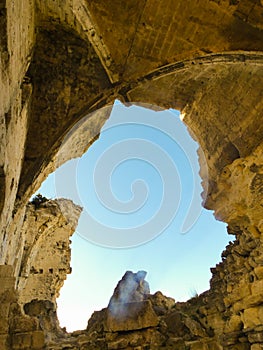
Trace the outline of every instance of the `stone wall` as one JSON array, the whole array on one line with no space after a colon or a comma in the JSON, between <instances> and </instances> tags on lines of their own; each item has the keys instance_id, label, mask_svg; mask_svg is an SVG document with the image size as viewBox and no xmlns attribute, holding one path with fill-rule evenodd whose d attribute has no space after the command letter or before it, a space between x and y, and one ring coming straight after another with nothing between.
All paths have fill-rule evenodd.
<instances>
[{"instance_id":1,"label":"stone wall","mask_svg":"<svg viewBox=\"0 0 263 350\"><path fill-rule=\"evenodd\" d=\"M262 241L263 221L262 119L263 7L261 0L146 1L128 0L124 2L100 0L89 2L85 0L0 0L0 270L1 286L0 349L7 349L189 349L193 350L222 349L258 350L263 348ZM69 159L80 156L98 136L101 127L110 114L112 104L116 98L126 103L146 103L165 108L179 109L190 132L198 142L206 159L200 156L201 175L204 188L209 187L204 199L205 207L214 211L217 218L226 222L230 233L236 235L236 241L222 253L222 262L212 269L211 290L186 303L174 304L161 294L149 295L143 302L145 315L155 311L158 321L140 329L132 329L110 332L103 326L107 310L93 316L86 330L69 334L60 329L57 322L55 300L70 268L69 236L73 233L80 210L71 203L63 201L48 201L37 207L27 202L49 173ZM62 215L59 205L64 206Z\"/></svg>"},{"instance_id":2,"label":"stone wall","mask_svg":"<svg viewBox=\"0 0 263 350\"><path fill-rule=\"evenodd\" d=\"M81 208L74 205L71 201L60 199L55 201L45 201L39 204L29 204L26 213L25 221L22 229L23 245L21 241L22 258L19 264L20 268L17 287L19 294L19 301L22 305L34 299L55 301L66 277L71 271L70 266L70 236L74 233L81 210Z\"/></svg>"},{"instance_id":3,"label":"stone wall","mask_svg":"<svg viewBox=\"0 0 263 350\"><path fill-rule=\"evenodd\" d=\"M23 307L29 302L34 305L34 301L45 300L43 308L32 308L39 311L38 315L55 313L55 302L61 288L68 273L70 273L70 237L75 230L81 209L70 201L62 199L51 201L41 198L41 201L34 201L27 205L20 243L20 248L16 250L15 265L0 265L1 286L0 290L1 312L0 335L1 349L43 349L45 341L44 332L55 332L59 328L57 318L54 322L55 328L51 330L49 321L47 327L45 321L36 319L36 310L33 316L25 314ZM46 334L46 339L50 338L50 334Z\"/></svg>"},{"instance_id":4,"label":"stone wall","mask_svg":"<svg viewBox=\"0 0 263 350\"><path fill-rule=\"evenodd\" d=\"M23 0L18 2L1 1L0 5L1 17L1 37L0 60L1 67L0 72L0 142L1 196L0 204L1 210L0 224L1 228L0 235L1 246L0 251L0 264L6 263L11 265L15 262L8 257L7 248L11 245L10 250L14 250L19 243L13 231L12 224L12 220L15 215L14 207L24 154L26 139L28 119L32 89L31 85L26 78L26 74L32 57L32 53L34 42L34 26L35 16L34 7L32 1ZM19 231L21 227L24 210L22 207L14 225ZM23 16L19 15L23 12Z\"/></svg>"}]
</instances>

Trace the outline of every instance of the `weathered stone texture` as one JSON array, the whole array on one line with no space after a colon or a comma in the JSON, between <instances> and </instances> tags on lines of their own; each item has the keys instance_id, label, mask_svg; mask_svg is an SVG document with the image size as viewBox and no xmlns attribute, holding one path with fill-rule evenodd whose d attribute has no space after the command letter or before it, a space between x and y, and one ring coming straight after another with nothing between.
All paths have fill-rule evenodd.
<instances>
[{"instance_id":1,"label":"weathered stone texture","mask_svg":"<svg viewBox=\"0 0 263 350\"><path fill-rule=\"evenodd\" d=\"M70 237L76 228L78 219L81 212L81 208L74 205L71 201L60 199L55 201L48 201L41 203L37 206L32 203L28 205L25 222L22 229L24 241L21 245L22 257L19 265L20 269L18 279L19 302L23 304L27 303L34 299L55 301L67 275L70 271Z\"/></svg>"},{"instance_id":2,"label":"weathered stone texture","mask_svg":"<svg viewBox=\"0 0 263 350\"><path fill-rule=\"evenodd\" d=\"M257 350L263 348L263 283L263 249L262 244L263 222L263 163L262 73L263 57L263 5L261 0L146 1L66 0L0 0L0 279L0 349L120 349ZM70 158L80 156L98 136L101 127L110 114L111 108L116 97L126 103L146 103L165 108L178 108L190 132L200 145L199 157L204 190L203 197L204 205L215 212L217 218L228 223L228 231L236 236L235 242L230 244L222 254L222 261L213 269L210 290L186 303L177 303L159 293L152 295L145 291L146 284L136 285L136 299L130 301L144 304L141 327L133 316L132 323L123 323L125 331L108 332L104 327L108 309L93 314L86 330L68 334L59 328L56 313L55 299L69 270L69 240L81 210L68 201L48 201L37 207L26 203L50 172Z\"/></svg>"},{"instance_id":3,"label":"weathered stone texture","mask_svg":"<svg viewBox=\"0 0 263 350\"><path fill-rule=\"evenodd\" d=\"M19 244L11 231L11 225L12 215L16 193L21 171L22 160L24 156L24 151L27 129L27 123L29 103L31 92L31 88L24 79L31 59L34 42L34 7L32 1L22 0L17 2L1 1L0 5L1 17L0 78L0 150L1 196L0 203L1 211L0 224L1 228L0 233L1 246L0 251L0 264L5 262L13 264L13 261L7 262L4 247L9 245L11 240L15 241L15 245ZM17 220L17 226L19 230L19 223L22 220ZM6 232L10 232L9 237Z\"/></svg>"},{"instance_id":4,"label":"weathered stone texture","mask_svg":"<svg viewBox=\"0 0 263 350\"><path fill-rule=\"evenodd\" d=\"M147 300L150 292L148 283L144 280L146 275L146 271L139 271L135 274L130 271L127 271L115 289L108 306L106 314L105 329L110 332L126 331L142 329L157 326L158 324L158 319L152 307L151 301Z\"/></svg>"},{"instance_id":5,"label":"weathered stone texture","mask_svg":"<svg viewBox=\"0 0 263 350\"><path fill-rule=\"evenodd\" d=\"M120 304L111 305L108 310L106 318L106 330L113 332L124 331L129 331L141 329L145 328L154 327L158 325L158 319L152 308L151 303L147 301L133 302L128 302ZM114 306L115 310L112 309Z\"/></svg>"}]
</instances>

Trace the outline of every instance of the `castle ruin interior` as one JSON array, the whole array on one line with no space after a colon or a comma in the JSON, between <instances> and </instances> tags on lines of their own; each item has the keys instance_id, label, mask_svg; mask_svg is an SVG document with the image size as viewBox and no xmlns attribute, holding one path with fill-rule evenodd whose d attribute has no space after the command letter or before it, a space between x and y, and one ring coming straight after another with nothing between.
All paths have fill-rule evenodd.
<instances>
[{"instance_id":1,"label":"castle ruin interior","mask_svg":"<svg viewBox=\"0 0 263 350\"><path fill-rule=\"evenodd\" d=\"M34 349L73 350L119 349L258 350L263 349L263 90L263 0L0 0L0 218L0 350ZM222 252L222 261L213 268L209 291L184 303L177 303L160 293L148 294L143 272L126 274L133 282L134 290L127 306L129 313L122 319L114 318L110 307L95 313L89 321L87 329L69 333L59 327L56 312L56 299L70 269L70 254L69 239L76 227L81 209L70 201L61 199L44 202L38 205L28 202L46 177L58 166L84 153L109 116L110 107L117 98L125 104L147 103L165 109L172 108L180 111L184 122L193 133L205 156L208 173L202 171L203 160L200 156L201 178L208 191L203 205L206 209L213 210L217 219L227 223L229 233L235 235L235 241ZM74 125L87 115L93 116L87 119L85 128L73 129ZM72 137L63 140L73 127Z\"/></svg>"}]
</instances>

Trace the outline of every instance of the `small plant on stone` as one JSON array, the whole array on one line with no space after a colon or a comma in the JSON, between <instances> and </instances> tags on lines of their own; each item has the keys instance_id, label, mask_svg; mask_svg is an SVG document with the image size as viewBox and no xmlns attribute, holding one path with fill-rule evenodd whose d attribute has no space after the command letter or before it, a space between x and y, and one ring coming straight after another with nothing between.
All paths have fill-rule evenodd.
<instances>
[{"instance_id":1,"label":"small plant on stone","mask_svg":"<svg viewBox=\"0 0 263 350\"><path fill-rule=\"evenodd\" d=\"M35 209L39 208L41 204L47 202L48 200L47 198L43 196L40 193L38 194L33 198L31 202L35 207Z\"/></svg>"}]
</instances>

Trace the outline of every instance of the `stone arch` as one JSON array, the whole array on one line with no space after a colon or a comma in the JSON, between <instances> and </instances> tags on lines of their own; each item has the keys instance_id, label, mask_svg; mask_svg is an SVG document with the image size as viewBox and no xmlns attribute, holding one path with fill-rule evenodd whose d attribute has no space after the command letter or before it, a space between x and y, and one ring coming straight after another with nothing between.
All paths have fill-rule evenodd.
<instances>
[{"instance_id":1,"label":"stone arch","mask_svg":"<svg viewBox=\"0 0 263 350\"><path fill-rule=\"evenodd\" d=\"M67 159L78 156L84 152L93 139L92 135L83 142L82 130L77 131L78 123L88 113L91 117L91 121L86 120L84 128L94 129L94 120L96 120L95 132L98 136L100 128L108 117L111 109L102 107L111 105L116 97L127 104L134 103L147 103L162 107L179 109L184 117L184 121L188 127L191 134L191 129L206 156L209 168L209 179L202 179L209 182L210 193L214 190L218 174L223 171L224 167L232 163L235 159L248 155L261 143L262 127L260 112L262 104L261 95L261 90L252 88L262 80L262 55L258 53L245 52L239 53L227 53L206 55L187 61L177 62L161 67L131 83L122 83L113 90L109 89L103 97L99 96L97 100L92 106L90 102L83 105L79 112L73 113L65 125L59 125L60 136L56 135L53 143L47 143L48 153L42 156L32 158L26 154L24 167L28 170L24 174L29 183L32 175L38 187L44 174L54 170L56 152L65 153L60 147L66 133L68 146L64 147L71 152L57 163L61 164ZM42 145L41 136L35 136L36 130L34 123L31 132L29 128L29 139L33 137ZM25 180L19 192L19 197L23 195L27 182ZM50 110L42 123L47 128L51 127L47 122ZM43 133L46 139L52 140L52 136L44 129ZM41 88L36 94L35 98L39 107L38 99L43 92ZM75 141L71 142L69 135L74 134ZM31 152L35 152L38 148L36 143ZM76 142L77 138L82 138L82 142ZM30 170L32 161L35 169ZM36 180L39 172L41 180ZM234 124L236 129L229 130ZM78 99L71 103L79 103ZM224 108L220 107L224 100ZM250 103L246 102L249 95ZM27 196L34 190L31 186L31 190ZM42 109L46 109L45 102ZM42 132L40 128L38 124L37 129ZM37 71L37 77L41 73ZM52 104L52 100L47 102ZM39 163L35 160L39 158ZM30 137L30 133L34 136Z\"/></svg>"},{"instance_id":2,"label":"stone arch","mask_svg":"<svg viewBox=\"0 0 263 350\"><path fill-rule=\"evenodd\" d=\"M12 311L8 322L9 307L19 299L13 289L12 270L17 280L23 255L22 230L26 202L48 173L55 168L54 157L61 145L64 136L75 123L88 113L93 117L83 127L99 129L108 115L97 112L101 106L111 105L116 97L128 104L144 102L180 110L186 123L193 131L205 154L209 169L209 178L202 178L209 183L209 193L203 205L213 210L218 218L228 223L228 231L238 238L222 254L223 261L214 268L210 291L186 304L176 306L176 312L170 310L165 321L168 331L167 347L197 349L262 349L262 278L262 171L262 61L263 43L262 22L263 6L260 0L186 1L128 0L124 2L96 0L88 3L84 0L68 1L40 0L0 1L0 14L3 19L0 30L4 35L0 41L1 73L1 125L8 121L9 131L1 141L1 158L6 164L4 181L0 182L0 193L3 193L3 187L13 182L12 196L2 204L4 218L0 229L6 240L1 242L3 253L0 261L15 268L1 268L1 276L6 283L0 296L3 301L5 320L1 325L0 348L42 349L44 341L34 321L20 322ZM70 157L78 155L92 142L92 138L79 143L77 131L72 136L65 145L66 154ZM130 340L117 339L111 348L126 347ZM149 343L160 330L150 330L147 335ZM62 340L80 347L81 340ZM20 89L25 84L29 86L26 96ZM185 335L179 334L174 324L181 330L189 329ZM14 135L19 148L11 148ZM11 120L6 113L12 109ZM97 319L100 328L101 313ZM103 337L105 348L108 342Z\"/></svg>"}]
</instances>

